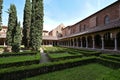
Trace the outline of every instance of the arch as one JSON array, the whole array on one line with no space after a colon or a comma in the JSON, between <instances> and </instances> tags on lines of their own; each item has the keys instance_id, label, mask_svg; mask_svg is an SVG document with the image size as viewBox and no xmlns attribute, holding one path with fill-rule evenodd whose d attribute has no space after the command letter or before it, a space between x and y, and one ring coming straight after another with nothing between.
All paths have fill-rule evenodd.
<instances>
[{"instance_id":1,"label":"arch","mask_svg":"<svg viewBox=\"0 0 120 80\"><path fill-rule=\"evenodd\" d=\"M85 47L86 47L86 38L84 37L82 37L82 46Z\"/></svg>"},{"instance_id":2,"label":"arch","mask_svg":"<svg viewBox=\"0 0 120 80\"><path fill-rule=\"evenodd\" d=\"M106 32L104 35L104 45L105 49L114 49L114 43L113 34L109 32Z\"/></svg>"},{"instance_id":3,"label":"arch","mask_svg":"<svg viewBox=\"0 0 120 80\"><path fill-rule=\"evenodd\" d=\"M78 41L78 47L81 47L81 40L79 36Z\"/></svg>"},{"instance_id":4,"label":"arch","mask_svg":"<svg viewBox=\"0 0 120 80\"><path fill-rule=\"evenodd\" d=\"M110 22L110 18L107 14L104 19L104 24L108 24Z\"/></svg>"},{"instance_id":5,"label":"arch","mask_svg":"<svg viewBox=\"0 0 120 80\"><path fill-rule=\"evenodd\" d=\"M88 42L88 48L92 48L93 46L92 36L88 36L87 38Z\"/></svg>"},{"instance_id":6,"label":"arch","mask_svg":"<svg viewBox=\"0 0 120 80\"><path fill-rule=\"evenodd\" d=\"M117 40L117 47L119 51L120 49L120 32L118 32L116 36Z\"/></svg>"},{"instance_id":7,"label":"arch","mask_svg":"<svg viewBox=\"0 0 120 80\"><path fill-rule=\"evenodd\" d=\"M95 38L95 48L100 48L101 50L102 44L101 36L98 34L99 35L95 35L94 40Z\"/></svg>"}]
</instances>

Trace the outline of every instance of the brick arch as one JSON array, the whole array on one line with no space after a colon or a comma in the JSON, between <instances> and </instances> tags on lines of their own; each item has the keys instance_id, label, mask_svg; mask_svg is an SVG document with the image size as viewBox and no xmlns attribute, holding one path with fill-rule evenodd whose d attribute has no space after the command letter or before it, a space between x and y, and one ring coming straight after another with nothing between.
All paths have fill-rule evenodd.
<instances>
[{"instance_id":1,"label":"brick arch","mask_svg":"<svg viewBox=\"0 0 120 80\"><path fill-rule=\"evenodd\" d=\"M82 37L82 46L85 47L86 47L86 37Z\"/></svg>"},{"instance_id":2,"label":"brick arch","mask_svg":"<svg viewBox=\"0 0 120 80\"><path fill-rule=\"evenodd\" d=\"M92 36L88 36L87 38L88 42L88 47L90 48L94 47L93 46Z\"/></svg>"},{"instance_id":3,"label":"brick arch","mask_svg":"<svg viewBox=\"0 0 120 80\"><path fill-rule=\"evenodd\" d=\"M101 48L102 46L102 44L101 35L97 34L97 36L96 34L94 38L95 40L95 48Z\"/></svg>"},{"instance_id":4,"label":"brick arch","mask_svg":"<svg viewBox=\"0 0 120 80\"><path fill-rule=\"evenodd\" d=\"M118 32L116 36L117 40L117 45L119 51L120 49L120 32Z\"/></svg>"},{"instance_id":5,"label":"brick arch","mask_svg":"<svg viewBox=\"0 0 120 80\"><path fill-rule=\"evenodd\" d=\"M104 45L105 49L114 49L114 44L113 33L111 32L106 32L104 35Z\"/></svg>"}]
</instances>

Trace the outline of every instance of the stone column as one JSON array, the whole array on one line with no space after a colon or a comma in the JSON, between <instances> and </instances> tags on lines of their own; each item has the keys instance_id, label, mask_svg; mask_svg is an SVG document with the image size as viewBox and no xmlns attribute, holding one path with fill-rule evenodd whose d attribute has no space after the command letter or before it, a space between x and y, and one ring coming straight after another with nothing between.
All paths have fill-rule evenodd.
<instances>
[{"instance_id":1,"label":"stone column","mask_svg":"<svg viewBox=\"0 0 120 80\"><path fill-rule=\"evenodd\" d=\"M93 35L92 37L93 45L93 49L95 49L95 40Z\"/></svg>"},{"instance_id":2,"label":"stone column","mask_svg":"<svg viewBox=\"0 0 120 80\"><path fill-rule=\"evenodd\" d=\"M76 38L76 43L78 49L78 38Z\"/></svg>"},{"instance_id":3,"label":"stone column","mask_svg":"<svg viewBox=\"0 0 120 80\"><path fill-rule=\"evenodd\" d=\"M104 50L104 38L105 37L101 36L102 44L102 50Z\"/></svg>"},{"instance_id":4,"label":"stone column","mask_svg":"<svg viewBox=\"0 0 120 80\"><path fill-rule=\"evenodd\" d=\"M86 36L86 48L88 48L88 40Z\"/></svg>"},{"instance_id":5,"label":"stone column","mask_svg":"<svg viewBox=\"0 0 120 80\"><path fill-rule=\"evenodd\" d=\"M117 50L117 38L115 34L114 42L114 46L115 44L114 49L116 52Z\"/></svg>"},{"instance_id":6,"label":"stone column","mask_svg":"<svg viewBox=\"0 0 120 80\"><path fill-rule=\"evenodd\" d=\"M73 47L75 47L75 45L74 38L72 39L73 41Z\"/></svg>"},{"instance_id":7,"label":"stone column","mask_svg":"<svg viewBox=\"0 0 120 80\"><path fill-rule=\"evenodd\" d=\"M5 40L4 42L4 48L6 45Z\"/></svg>"},{"instance_id":8,"label":"stone column","mask_svg":"<svg viewBox=\"0 0 120 80\"><path fill-rule=\"evenodd\" d=\"M82 42L83 44L82 39L81 37L81 39L81 49L83 46Z\"/></svg>"}]
</instances>

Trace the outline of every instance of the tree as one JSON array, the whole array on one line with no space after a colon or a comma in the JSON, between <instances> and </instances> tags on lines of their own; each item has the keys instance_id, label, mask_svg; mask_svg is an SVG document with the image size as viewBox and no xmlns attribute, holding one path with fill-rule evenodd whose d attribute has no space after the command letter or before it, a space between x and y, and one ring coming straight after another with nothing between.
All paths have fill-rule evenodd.
<instances>
[{"instance_id":1,"label":"tree","mask_svg":"<svg viewBox=\"0 0 120 80\"><path fill-rule=\"evenodd\" d=\"M2 7L3 1L4 0L0 0L0 30L2 27L1 28L2 24L2 11L3 5Z\"/></svg>"},{"instance_id":2,"label":"tree","mask_svg":"<svg viewBox=\"0 0 120 80\"><path fill-rule=\"evenodd\" d=\"M21 32L20 23L17 23L17 14L16 7L13 3L12 5L11 3L10 8L8 11L9 15L8 27L6 41L8 46L12 46L12 51L15 52L19 52L20 48L21 40Z\"/></svg>"},{"instance_id":3,"label":"tree","mask_svg":"<svg viewBox=\"0 0 120 80\"><path fill-rule=\"evenodd\" d=\"M23 28L23 42L25 47L28 48L29 48L29 46L30 42L29 44L30 38L30 33L31 19L31 4L30 0L26 0L24 11L24 15Z\"/></svg>"},{"instance_id":4,"label":"tree","mask_svg":"<svg viewBox=\"0 0 120 80\"><path fill-rule=\"evenodd\" d=\"M40 47L42 42L42 37L43 23L43 0L32 0L32 19L31 32L31 41L32 49L35 50L39 50Z\"/></svg>"},{"instance_id":5,"label":"tree","mask_svg":"<svg viewBox=\"0 0 120 80\"><path fill-rule=\"evenodd\" d=\"M8 28L7 33L6 42L8 46L12 46L12 44L14 40L14 29L17 25L17 17L16 6L13 4L11 4L10 7L10 9L8 9L9 16L8 23Z\"/></svg>"},{"instance_id":6,"label":"tree","mask_svg":"<svg viewBox=\"0 0 120 80\"><path fill-rule=\"evenodd\" d=\"M14 39L12 46L12 50L15 52L19 52L22 38L20 25L20 21L14 29L14 37L13 41Z\"/></svg>"}]
</instances>

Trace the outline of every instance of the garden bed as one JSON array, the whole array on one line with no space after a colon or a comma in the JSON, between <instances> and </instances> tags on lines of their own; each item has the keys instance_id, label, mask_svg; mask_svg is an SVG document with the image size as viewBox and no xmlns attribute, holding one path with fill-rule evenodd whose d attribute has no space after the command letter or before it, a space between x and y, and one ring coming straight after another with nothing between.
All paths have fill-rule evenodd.
<instances>
[{"instance_id":1,"label":"garden bed","mask_svg":"<svg viewBox=\"0 0 120 80\"><path fill-rule=\"evenodd\" d=\"M52 61L57 61L62 60L75 58L82 57L82 54L74 54L64 53L60 53L54 54L56 53L52 54L48 54L49 59Z\"/></svg>"},{"instance_id":2,"label":"garden bed","mask_svg":"<svg viewBox=\"0 0 120 80\"><path fill-rule=\"evenodd\" d=\"M39 63L40 59L40 53L36 53L36 55L31 55L27 56L29 55L25 56L16 56L6 57L0 58L0 68L3 68L15 66L21 66L26 65L35 64Z\"/></svg>"}]
</instances>

